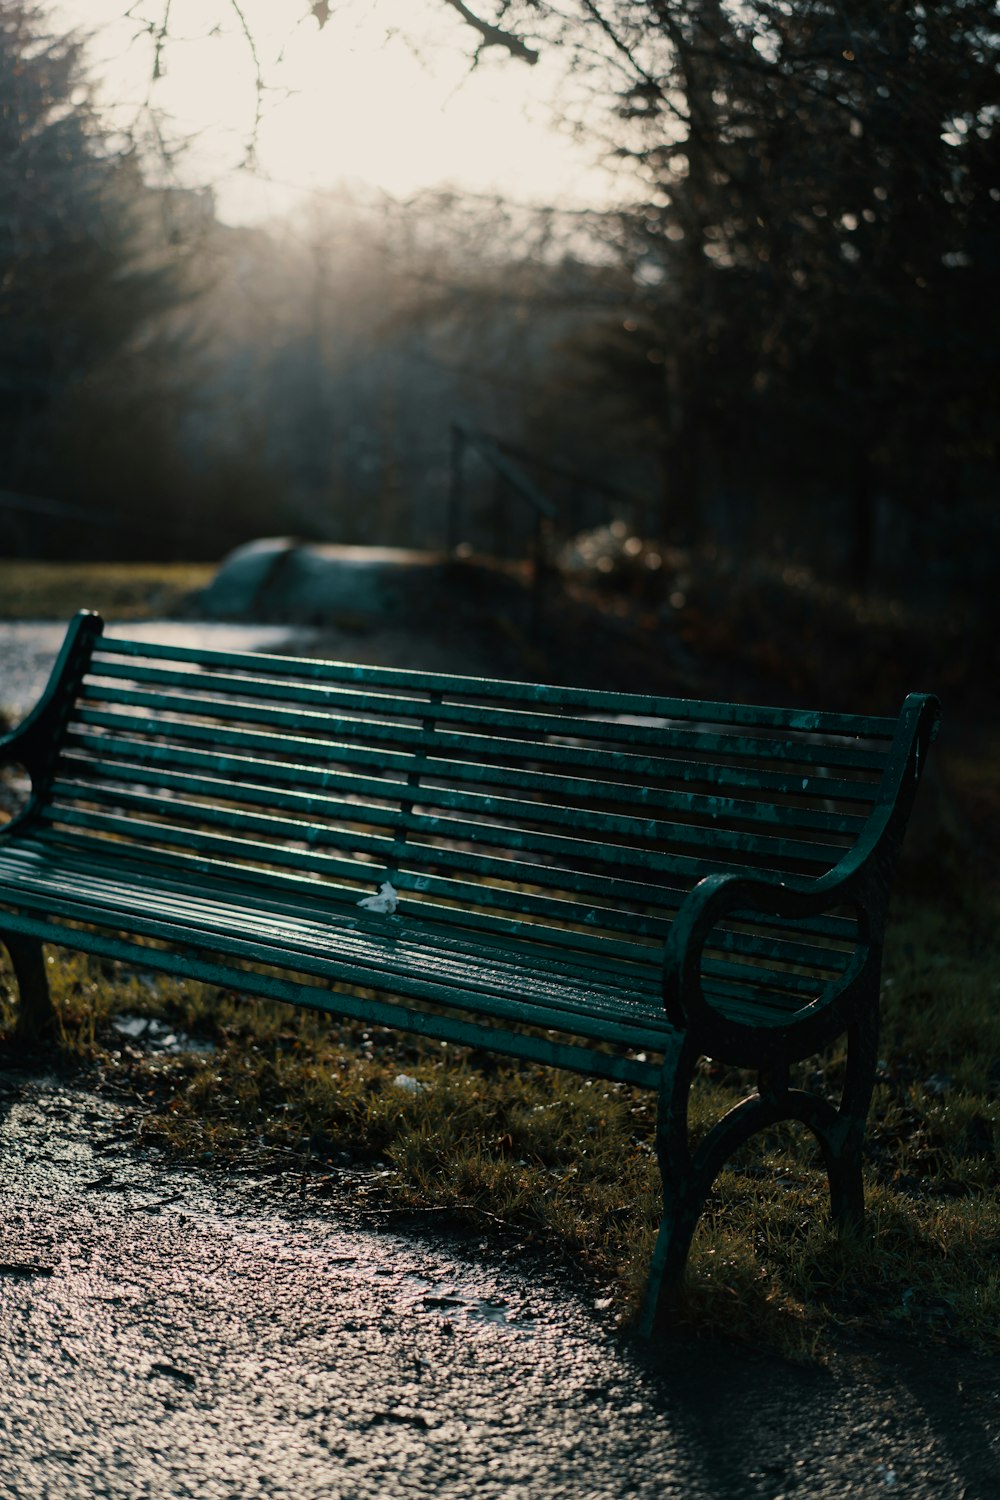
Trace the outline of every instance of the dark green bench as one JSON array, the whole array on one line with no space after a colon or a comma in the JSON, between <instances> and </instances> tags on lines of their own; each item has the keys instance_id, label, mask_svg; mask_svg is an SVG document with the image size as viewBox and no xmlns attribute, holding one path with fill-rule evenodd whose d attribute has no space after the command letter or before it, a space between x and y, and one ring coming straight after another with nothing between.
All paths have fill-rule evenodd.
<instances>
[{"instance_id":1,"label":"dark green bench","mask_svg":"<svg viewBox=\"0 0 1000 1500\"><path fill-rule=\"evenodd\" d=\"M0 832L0 926L19 980L24 1028L43 1029L51 1015L40 943L48 942L413 1033L660 1090L658 1149L666 1202L643 1315L647 1329L683 1270L692 1233L716 1173L735 1147L765 1125L796 1118L814 1131L827 1164L834 1217L848 1223L862 1215L861 1145L875 1067L880 958L892 870L939 712L935 698L911 695L895 718L765 708L476 679L108 639L97 616L84 612L73 621L47 691L35 711L2 743L3 759L25 765L33 782L29 805ZM702 1055L757 1072L759 1087L689 1151L686 1102L697 1060ZM789 1084L789 1067L848 1034L847 1078L840 1106ZM391 915L358 906L388 882L400 898Z\"/></svg>"}]
</instances>

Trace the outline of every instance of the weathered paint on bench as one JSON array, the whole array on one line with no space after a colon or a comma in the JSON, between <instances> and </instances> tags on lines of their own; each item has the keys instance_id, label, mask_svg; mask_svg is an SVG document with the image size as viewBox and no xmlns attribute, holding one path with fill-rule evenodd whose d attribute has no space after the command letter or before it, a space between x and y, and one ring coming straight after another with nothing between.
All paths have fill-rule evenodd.
<instances>
[{"instance_id":1,"label":"weathered paint on bench","mask_svg":"<svg viewBox=\"0 0 1000 1500\"><path fill-rule=\"evenodd\" d=\"M658 1149L666 1202L642 1321L648 1329L683 1271L691 1236L716 1173L735 1147L764 1124L794 1117L812 1128L826 1157L834 1216L847 1223L862 1215L861 1144L873 1082L881 949L892 870L940 709L931 696L911 695L896 718L813 712L487 680L104 638L100 618L85 612L75 618L42 702L0 748L30 771L33 793L24 811L0 832L0 924L21 986L23 1026L42 1029L51 1014L39 944L50 942L263 996L660 1091ZM700 1055L758 1071L759 1087L690 1152L687 1095ZM789 1066L848 1033L848 1075L840 1108L789 1084ZM380 916L357 905L388 879L400 895L396 912Z\"/></svg>"}]
</instances>

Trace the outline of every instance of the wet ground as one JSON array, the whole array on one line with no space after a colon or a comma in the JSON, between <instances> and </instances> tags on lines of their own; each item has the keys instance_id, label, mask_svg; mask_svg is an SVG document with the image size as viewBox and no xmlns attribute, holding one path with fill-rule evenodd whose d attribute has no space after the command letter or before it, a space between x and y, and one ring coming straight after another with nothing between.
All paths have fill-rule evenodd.
<instances>
[{"instance_id":1,"label":"wet ground","mask_svg":"<svg viewBox=\"0 0 1000 1500\"><path fill-rule=\"evenodd\" d=\"M63 1500L173 1496L226 1500L443 1496L451 1500L534 1500L539 1497L735 1500L893 1495L993 1500L1000 1491L1000 1375L995 1364L950 1355L852 1349L823 1370L798 1370L735 1348L686 1342L650 1350L621 1338L583 1293L511 1248L505 1260L468 1241L451 1241L412 1221L365 1209L365 1177L344 1178L344 1204L311 1205L289 1185L168 1168L136 1145L137 1101L91 1091L53 1076L0 1071L0 1489L2 1500Z\"/></svg>"}]
</instances>

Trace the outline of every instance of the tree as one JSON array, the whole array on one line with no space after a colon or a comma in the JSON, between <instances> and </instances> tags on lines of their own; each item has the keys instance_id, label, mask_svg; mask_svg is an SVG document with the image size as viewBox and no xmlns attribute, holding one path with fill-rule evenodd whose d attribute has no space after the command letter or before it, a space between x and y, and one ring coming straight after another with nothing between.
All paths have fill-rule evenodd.
<instances>
[{"instance_id":1,"label":"tree","mask_svg":"<svg viewBox=\"0 0 1000 1500\"><path fill-rule=\"evenodd\" d=\"M581 0L563 10L560 39L604 94L616 120L614 150L631 161L646 190L640 210L628 218L620 252L633 271L636 340L612 342L633 346L637 393L648 407L650 357L662 374L661 429L669 505L689 515L704 509L719 455L737 452L748 433L773 473L784 456L811 459L812 472L848 498L819 523L826 535L849 535L848 572L861 589L872 583L878 496L909 514L912 527L953 510L956 495L982 487L1000 460L996 302L989 291L1000 261L1000 194L996 188L1000 109L1000 12L986 0L794 0L656 0ZM503 9L510 25L529 17L533 7ZM754 474L739 451L739 480L745 489Z\"/></svg>"},{"instance_id":2,"label":"tree","mask_svg":"<svg viewBox=\"0 0 1000 1500\"><path fill-rule=\"evenodd\" d=\"M796 484L806 478L815 497L814 530L849 538L847 565L862 589L872 582L878 497L909 516L911 533L954 495L989 489L1000 461L994 282L1000 250L1000 193L995 186L1000 105L1000 15L995 0L702 0L476 0L438 0L469 31L475 61L485 47L530 64L545 45L562 47L571 76L588 84L564 105L600 147L631 163L642 196L639 210L625 219L617 247L633 281L629 318L641 334L615 356L633 351L641 403L656 402L668 514L699 515L735 450L741 488L793 461ZM156 46L167 45L169 8L151 2ZM331 6L302 0L298 16L326 25ZM243 7L219 0L243 21Z\"/></svg>"},{"instance_id":3,"label":"tree","mask_svg":"<svg viewBox=\"0 0 1000 1500\"><path fill-rule=\"evenodd\" d=\"M71 470L72 435L85 429L92 445L96 428L114 431L120 441L141 408L146 465L150 465L149 429L162 429L177 390L179 333L166 319L185 296L172 253L167 248L133 156L114 149L96 123L83 70L82 45L77 38L47 35L41 13L29 4L14 3L0 10L0 487L83 498L114 497L116 475L107 472L93 479Z\"/></svg>"}]
</instances>

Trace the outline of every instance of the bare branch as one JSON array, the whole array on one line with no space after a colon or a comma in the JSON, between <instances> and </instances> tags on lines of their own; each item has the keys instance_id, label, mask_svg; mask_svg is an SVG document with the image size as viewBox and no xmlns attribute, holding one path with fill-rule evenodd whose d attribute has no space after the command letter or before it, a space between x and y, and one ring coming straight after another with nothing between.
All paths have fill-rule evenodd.
<instances>
[{"instance_id":1,"label":"bare branch","mask_svg":"<svg viewBox=\"0 0 1000 1500\"><path fill-rule=\"evenodd\" d=\"M594 0L580 0L585 13L590 15L593 21L609 40L615 49L624 59L644 86L660 97L663 91L659 80L655 79L640 63L633 50L626 42L618 30L600 10Z\"/></svg>"},{"instance_id":2,"label":"bare branch","mask_svg":"<svg viewBox=\"0 0 1000 1500\"><path fill-rule=\"evenodd\" d=\"M157 81L162 75L162 54L168 36L170 15L172 0L166 0L161 21L155 35L155 40L153 70L153 79Z\"/></svg>"},{"instance_id":3,"label":"bare branch","mask_svg":"<svg viewBox=\"0 0 1000 1500\"><path fill-rule=\"evenodd\" d=\"M539 56L538 51L530 47L519 37L475 15L462 0L444 0L444 2L457 12L465 22L478 32L483 39L482 47L499 46L508 51L511 55L531 65L537 63Z\"/></svg>"},{"instance_id":4,"label":"bare branch","mask_svg":"<svg viewBox=\"0 0 1000 1500\"><path fill-rule=\"evenodd\" d=\"M254 36L239 0L230 0L231 7L236 16L250 54L255 72L255 114L250 142L246 154L246 164L250 165L253 161L262 114L265 85L261 63Z\"/></svg>"}]
</instances>

